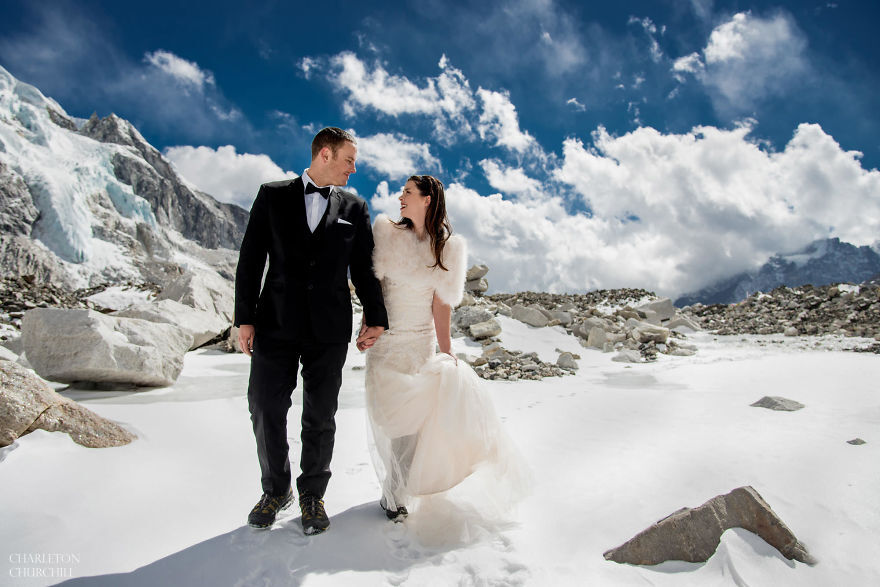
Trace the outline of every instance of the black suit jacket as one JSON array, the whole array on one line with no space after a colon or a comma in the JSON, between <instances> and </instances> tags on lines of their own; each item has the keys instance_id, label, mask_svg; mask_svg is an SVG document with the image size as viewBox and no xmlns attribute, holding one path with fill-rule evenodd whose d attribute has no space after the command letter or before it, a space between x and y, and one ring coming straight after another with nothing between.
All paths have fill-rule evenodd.
<instances>
[{"instance_id":1,"label":"black suit jacket","mask_svg":"<svg viewBox=\"0 0 880 587\"><path fill-rule=\"evenodd\" d=\"M302 178L262 184L254 202L241 246L235 285L235 325L253 324L257 334L300 342L339 343L351 341L352 332L352 310L347 269L362 304L367 325L389 327L380 284L374 275L372 261L373 239L368 208L364 199L334 187L330 195L326 212L313 234L308 228ZM261 289L261 283L267 258L269 266Z\"/></svg>"}]
</instances>

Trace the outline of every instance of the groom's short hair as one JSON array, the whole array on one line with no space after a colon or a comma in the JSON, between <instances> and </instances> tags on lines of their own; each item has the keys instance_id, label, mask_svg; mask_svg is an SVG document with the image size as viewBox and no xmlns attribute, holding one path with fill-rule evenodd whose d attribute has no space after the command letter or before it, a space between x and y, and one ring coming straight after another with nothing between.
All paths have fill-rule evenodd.
<instances>
[{"instance_id":1,"label":"groom's short hair","mask_svg":"<svg viewBox=\"0 0 880 587\"><path fill-rule=\"evenodd\" d=\"M315 159L324 147L329 147L334 155L340 146L346 142L358 144L353 134L338 127L326 127L317 133L312 141L311 148L312 159Z\"/></svg>"}]
</instances>

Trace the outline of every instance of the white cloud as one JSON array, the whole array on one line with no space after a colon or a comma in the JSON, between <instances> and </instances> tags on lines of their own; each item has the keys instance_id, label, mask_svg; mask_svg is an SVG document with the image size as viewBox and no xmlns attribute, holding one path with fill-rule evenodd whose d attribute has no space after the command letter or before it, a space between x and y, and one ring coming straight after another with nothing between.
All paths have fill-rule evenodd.
<instances>
[{"instance_id":1,"label":"white cloud","mask_svg":"<svg viewBox=\"0 0 880 587\"><path fill-rule=\"evenodd\" d=\"M214 75L209 71L203 70L195 63L184 59L170 52L162 50L158 50L151 53L145 53L144 61L180 82L202 90L205 85L215 85Z\"/></svg>"},{"instance_id":2,"label":"white cloud","mask_svg":"<svg viewBox=\"0 0 880 587\"><path fill-rule=\"evenodd\" d=\"M211 195L220 201L233 203L249 209L261 183L295 177L299 174L283 170L264 154L236 153L235 146L227 145L214 149L207 147L178 146L166 148L164 154L182 177L202 191Z\"/></svg>"},{"instance_id":3,"label":"white cloud","mask_svg":"<svg viewBox=\"0 0 880 587\"><path fill-rule=\"evenodd\" d=\"M758 102L768 97L783 95L809 75L810 69L806 55L806 39L792 18L782 12L767 18L756 17L747 12L736 14L713 30L701 55L693 53L674 61L673 70L678 81L683 81L682 72L693 73L706 87L717 110L725 114L749 113Z\"/></svg>"},{"instance_id":4,"label":"white cloud","mask_svg":"<svg viewBox=\"0 0 880 587\"><path fill-rule=\"evenodd\" d=\"M526 131L521 130L515 107L511 102L508 92L497 92L479 88L477 94L482 102L483 108L479 118L478 131L482 139L494 139L496 146L501 146L519 153L540 149L534 138Z\"/></svg>"},{"instance_id":5,"label":"white cloud","mask_svg":"<svg viewBox=\"0 0 880 587\"><path fill-rule=\"evenodd\" d=\"M781 152L762 151L749 137L749 125L729 130L701 126L686 134L664 134L647 126L614 138L601 128L594 133L592 147L575 138L564 141L562 162L554 178L579 194L590 205L592 214L568 214L564 200L545 187L534 184L522 170L489 159L480 164L493 186L504 192L521 185L544 192L542 198L504 199L501 194L483 195L455 181L447 188L447 205L454 230L469 239L470 263L487 263L490 291L582 291L599 288L642 287L674 297L743 270L753 268L775 253L795 250L816 239L836 236L860 246L873 244L880 229L880 171L862 169L858 153L845 151L817 125L803 124ZM398 204L385 185L371 201L375 209L396 215Z\"/></svg>"},{"instance_id":6,"label":"white cloud","mask_svg":"<svg viewBox=\"0 0 880 587\"><path fill-rule=\"evenodd\" d=\"M528 176L522 168L516 167L508 167L496 159L489 159L480 161L480 165L490 185L495 189L507 194L538 194L541 190L541 183L537 180Z\"/></svg>"},{"instance_id":7,"label":"white cloud","mask_svg":"<svg viewBox=\"0 0 880 587\"><path fill-rule=\"evenodd\" d=\"M573 97L566 101L566 104L574 107L578 111L583 112L587 110L586 106L579 101L574 97Z\"/></svg>"},{"instance_id":8,"label":"white cloud","mask_svg":"<svg viewBox=\"0 0 880 587\"><path fill-rule=\"evenodd\" d=\"M342 52L330 59L330 71L328 77L335 86L347 94L342 108L347 116L353 116L363 109L372 109L380 113L397 117L405 114L430 116L435 121L435 137L445 144L451 143L457 135L466 136L472 132L466 114L477 106L468 82L462 72L452 66L446 56L442 56L438 64L441 71L438 76L428 78L420 85L403 76L389 74L381 64L375 64L371 69L352 52ZM315 60L309 60L307 72L314 68Z\"/></svg>"},{"instance_id":9,"label":"white cloud","mask_svg":"<svg viewBox=\"0 0 880 587\"><path fill-rule=\"evenodd\" d=\"M656 38L658 30L656 26L648 16L640 19L632 15L628 20L628 24L637 24L641 26L649 39L649 48L652 60L657 64L663 59L664 55ZM665 31L665 27L662 27L661 34Z\"/></svg>"},{"instance_id":10,"label":"white cloud","mask_svg":"<svg viewBox=\"0 0 880 587\"><path fill-rule=\"evenodd\" d=\"M431 154L429 144L412 141L410 137L397 133L380 133L369 137L358 137L358 160L390 179L398 179L405 178L411 175L437 171L441 168L439 160Z\"/></svg>"}]
</instances>

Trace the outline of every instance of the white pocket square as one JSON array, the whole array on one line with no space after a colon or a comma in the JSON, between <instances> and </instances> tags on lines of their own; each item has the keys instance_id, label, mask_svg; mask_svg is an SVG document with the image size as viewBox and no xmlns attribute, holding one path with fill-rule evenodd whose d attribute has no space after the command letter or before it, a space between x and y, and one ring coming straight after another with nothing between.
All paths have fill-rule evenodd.
<instances>
[{"instance_id":1,"label":"white pocket square","mask_svg":"<svg viewBox=\"0 0 880 587\"><path fill-rule=\"evenodd\" d=\"M342 218L338 218L337 221L337 223L341 224L352 225L352 223Z\"/></svg>"}]
</instances>

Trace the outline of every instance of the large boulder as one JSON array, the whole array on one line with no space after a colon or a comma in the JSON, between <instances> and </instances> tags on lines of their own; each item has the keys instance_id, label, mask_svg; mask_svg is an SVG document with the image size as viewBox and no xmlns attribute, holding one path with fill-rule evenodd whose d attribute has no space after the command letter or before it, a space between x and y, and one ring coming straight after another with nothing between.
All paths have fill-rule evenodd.
<instances>
[{"instance_id":1,"label":"large boulder","mask_svg":"<svg viewBox=\"0 0 880 587\"><path fill-rule=\"evenodd\" d=\"M225 279L217 273L203 270L195 270L186 272L163 288L162 292L157 296L156 300L171 299L193 308L222 316L228 323L232 323L234 308L234 286L232 282Z\"/></svg>"},{"instance_id":2,"label":"large boulder","mask_svg":"<svg viewBox=\"0 0 880 587\"><path fill-rule=\"evenodd\" d=\"M471 337L476 340L494 337L500 335L502 331L501 325L493 318L488 319L490 320L473 324L469 326L469 332Z\"/></svg>"},{"instance_id":3,"label":"large boulder","mask_svg":"<svg viewBox=\"0 0 880 587\"><path fill-rule=\"evenodd\" d=\"M130 306L113 313L114 316L143 319L152 322L174 324L192 336L193 340L190 350L200 347L224 332L230 327L230 323L223 317L215 313L196 309L170 299L163 299L148 303Z\"/></svg>"},{"instance_id":4,"label":"large boulder","mask_svg":"<svg viewBox=\"0 0 880 587\"><path fill-rule=\"evenodd\" d=\"M622 545L603 553L606 559L621 563L640 565L655 565L668 560L677 560L691 562L705 562L714 554L724 531L737 527L753 532L779 551L784 557L813 565L817 562L758 493L750 486L736 488L728 494L717 496L697 508L683 508L657 522Z\"/></svg>"},{"instance_id":5,"label":"large boulder","mask_svg":"<svg viewBox=\"0 0 880 587\"><path fill-rule=\"evenodd\" d=\"M805 407L804 405L796 401L780 396L764 396L759 400L751 404L752 407L760 407L778 411L796 411Z\"/></svg>"},{"instance_id":6,"label":"large boulder","mask_svg":"<svg viewBox=\"0 0 880 587\"><path fill-rule=\"evenodd\" d=\"M452 324L457 327L463 330L467 330L472 325L480 322L484 322L493 318L493 313L483 307L473 306L460 306L453 311L452 316Z\"/></svg>"},{"instance_id":7,"label":"large boulder","mask_svg":"<svg viewBox=\"0 0 880 587\"><path fill-rule=\"evenodd\" d=\"M666 328L630 318L626 322L626 326L627 330L631 331L633 339L640 343L654 342L657 343L665 343L669 336L670 331Z\"/></svg>"},{"instance_id":8,"label":"large boulder","mask_svg":"<svg viewBox=\"0 0 880 587\"><path fill-rule=\"evenodd\" d=\"M483 278L487 274L489 270L489 266L483 264L471 266L467 271L466 277L466 281L470 281L477 280Z\"/></svg>"},{"instance_id":9,"label":"large boulder","mask_svg":"<svg viewBox=\"0 0 880 587\"><path fill-rule=\"evenodd\" d=\"M465 286L465 290L469 292L485 293L488 289L488 281L484 278L478 278L480 279L470 280L466 281Z\"/></svg>"},{"instance_id":10,"label":"large boulder","mask_svg":"<svg viewBox=\"0 0 880 587\"><path fill-rule=\"evenodd\" d=\"M528 307L518 304L511 308L511 317L529 325L536 327L543 327L547 325L549 321L548 317L541 311L532 307Z\"/></svg>"},{"instance_id":11,"label":"large boulder","mask_svg":"<svg viewBox=\"0 0 880 587\"><path fill-rule=\"evenodd\" d=\"M668 297L641 305L635 309L646 313L647 315L650 311L660 321L670 320L675 317L675 309L672 301Z\"/></svg>"},{"instance_id":12,"label":"large boulder","mask_svg":"<svg viewBox=\"0 0 880 587\"><path fill-rule=\"evenodd\" d=\"M37 308L25 313L22 320L22 334L24 350L28 360L38 374L48 380L63 382L83 381L105 383L133 384L141 386L167 386L175 381L183 367L183 357L192 344L192 337L177 326L133 318L114 317L90 310L75 309Z\"/></svg>"},{"instance_id":13,"label":"large boulder","mask_svg":"<svg viewBox=\"0 0 880 587\"><path fill-rule=\"evenodd\" d=\"M136 437L117 424L98 415L75 402L58 394L31 371L11 361L0 360L0 447L7 446L21 436L38 429L68 433L76 443L93 448L119 446L130 442Z\"/></svg>"}]
</instances>

